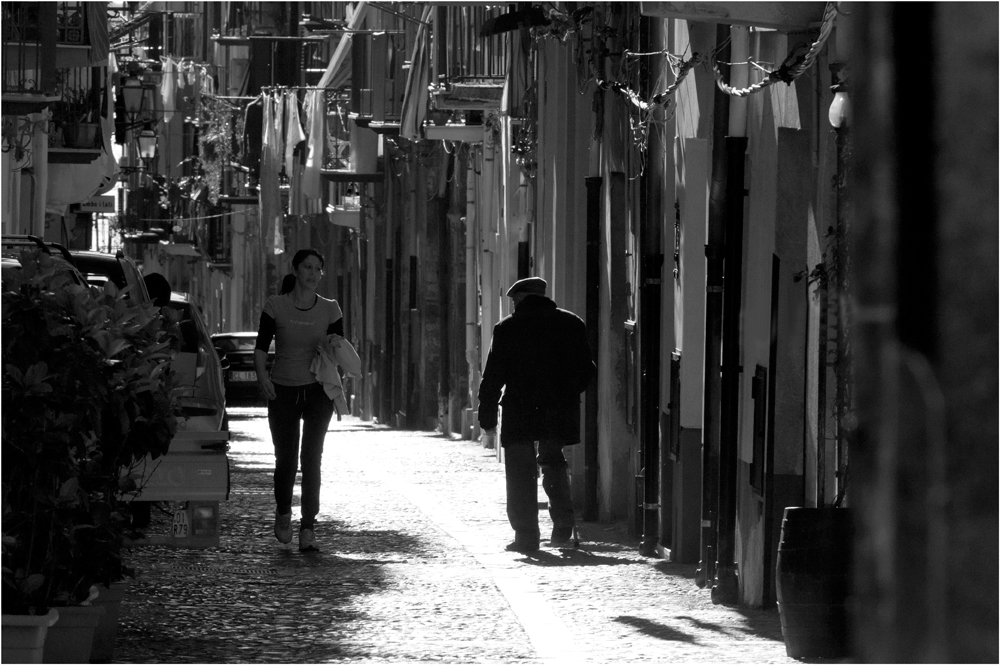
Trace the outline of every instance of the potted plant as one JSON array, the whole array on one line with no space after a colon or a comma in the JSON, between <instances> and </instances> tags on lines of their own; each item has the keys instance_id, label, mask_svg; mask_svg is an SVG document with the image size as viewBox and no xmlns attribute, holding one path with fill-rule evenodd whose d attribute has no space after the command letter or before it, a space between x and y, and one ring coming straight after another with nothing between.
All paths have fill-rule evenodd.
<instances>
[{"instance_id":1,"label":"potted plant","mask_svg":"<svg viewBox=\"0 0 1000 665\"><path fill-rule=\"evenodd\" d=\"M3 289L3 517L3 615L43 615L51 608L70 608L91 602L97 585L109 586L131 574L122 557L130 538L124 494L134 490L128 472L148 454L155 458L165 453L176 429L176 406L171 394L169 366L170 325L154 306L123 298L112 283L102 289L84 285L66 264L40 252L24 252L20 258L21 269L5 274Z\"/></svg>"},{"instance_id":2,"label":"potted plant","mask_svg":"<svg viewBox=\"0 0 1000 665\"><path fill-rule=\"evenodd\" d=\"M53 105L52 121L62 134L65 147L70 148L98 148L99 122L100 115L99 106L99 97L93 89L73 88L67 88L63 92L62 100Z\"/></svg>"}]
</instances>

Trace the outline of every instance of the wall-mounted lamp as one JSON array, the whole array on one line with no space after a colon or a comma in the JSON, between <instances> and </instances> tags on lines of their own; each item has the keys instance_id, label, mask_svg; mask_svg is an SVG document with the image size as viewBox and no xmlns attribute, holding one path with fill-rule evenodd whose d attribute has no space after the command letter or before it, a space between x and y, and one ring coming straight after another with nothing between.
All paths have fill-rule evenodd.
<instances>
[{"instance_id":1,"label":"wall-mounted lamp","mask_svg":"<svg viewBox=\"0 0 1000 665\"><path fill-rule=\"evenodd\" d=\"M847 125L850 119L850 102L848 94L847 67L841 63L834 63L830 65L832 76L831 90L835 95L829 109L828 118L832 128L839 129Z\"/></svg>"}]
</instances>

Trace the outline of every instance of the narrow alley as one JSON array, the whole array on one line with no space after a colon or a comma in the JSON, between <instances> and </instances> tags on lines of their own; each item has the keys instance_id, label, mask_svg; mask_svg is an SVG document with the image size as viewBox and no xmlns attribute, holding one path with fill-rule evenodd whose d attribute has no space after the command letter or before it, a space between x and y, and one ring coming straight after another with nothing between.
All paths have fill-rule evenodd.
<instances>
[{"instance_id":1,"label":"narrow alley","mask_svg":"<svg viewBox=\"0 0 1000 665\"><path fill-rule=\"evenodd\" d=\"M623 526L581 522L579 550L547 548L530 557L503 551L512 533L505 517L503 467L490 449L435 433L394 431L350 418L333 422L326 441L318 554L300 554L294 544L281 545L273 538L271 483L273 457L264 409L234 409L231 413L231 498L221 506L221 547L202 550L146 546L135 548L129 562L139 571L122 606L115 662L314 662L336 660L388 662L787 662L777 610L755 610L713 605L708 590L695 586L695 566L642 557ZM548 533L548 515L540 511L542 532ZM168 523L154 522L151 534Z\"/></svg>"}]
</instances>

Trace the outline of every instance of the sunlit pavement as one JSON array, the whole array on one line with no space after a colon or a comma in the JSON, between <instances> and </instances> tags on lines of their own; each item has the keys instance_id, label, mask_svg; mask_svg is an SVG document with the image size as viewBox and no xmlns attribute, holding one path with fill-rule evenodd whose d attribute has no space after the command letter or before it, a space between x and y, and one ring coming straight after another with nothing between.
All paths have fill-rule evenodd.
<instances>
[{"instance_id":1,"label":"sunlit pavement","mask_svg":"<svg viewBox=\"0 0 1000 665\"><path fill-rule=\"evenodd\" d=\"M195 551L143 545L128 560L139 573L123 606L115 659L120 662L321 662L325 661L494 663L499 662L787 662L777 611L740 610L712 604L708 592L694 585L694 567L644 558L620 526L582 522L580 550L546 548L531 557L503 551L513 534L505 518L503 468L478 442L447 439L440 434L391 430L352 418L332 422L326 441L317 554L299 554L296 543L281 545L273 538L272 453L264 408L230 411L232 494L221 510L221 547ZM152 530L167 526L168 517L158 514ZM551 526L542 510L542 538ZM298 523L298 495L293 516Z\"/></svg>"}]
</instances>

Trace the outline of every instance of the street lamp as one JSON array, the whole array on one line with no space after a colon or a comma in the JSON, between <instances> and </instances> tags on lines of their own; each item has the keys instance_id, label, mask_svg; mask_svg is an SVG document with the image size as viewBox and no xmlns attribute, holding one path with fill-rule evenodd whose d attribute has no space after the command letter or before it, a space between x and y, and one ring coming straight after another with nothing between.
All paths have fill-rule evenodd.
<instances>
[{"instance_id":1,"label":"street lamp","mask_svg":"<svg viewBox=\"0 0 1000 665\"><path fill-rule=\"evenodd\" d=\"M850 114L850 105L846 83L842 83L831 87L835 94L829 110L828 119L833 128L839 129L848 122Z\"/></svg>"},{"instance_id":2,"label":"street lamp","mask_svg":"<svg viewBox=\"0 0 1000 665\"><path fill-rule=\"evenodd\" d=\"M130 76L124 79L122 85L122 91L126 113L133 122L142 111L145 94L145 87L142 81L138 77Z\"/></svg>"},{"instance_id":3,"label":"street lamp","mask_svg":"<svg viewBox=\"0 0 1000 665\"><path fill-rule=\"evenodd\" d=\"M148 123L145 128L138 135L137 140L140 157L143 161L147 170L149 170L150 163L155 156L157 145L157 135Z\"/></svg>"},{"instance_id":4,"label":"street lamp","mask_svg":"<svg viewBox=\"0 0 1000 665\"><path fill-rule=\"evenodd\" d=\"M834 129L840 129L848 123L850 118L850 103L848 95L848 86L846 72L846 66L840 63L831 64L832 80L831 90L834 94L834 98L829 108L828 115L829 122Z\"/></svg>"}]
</instances>

